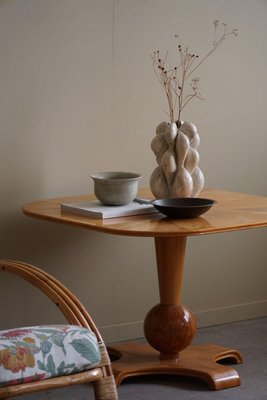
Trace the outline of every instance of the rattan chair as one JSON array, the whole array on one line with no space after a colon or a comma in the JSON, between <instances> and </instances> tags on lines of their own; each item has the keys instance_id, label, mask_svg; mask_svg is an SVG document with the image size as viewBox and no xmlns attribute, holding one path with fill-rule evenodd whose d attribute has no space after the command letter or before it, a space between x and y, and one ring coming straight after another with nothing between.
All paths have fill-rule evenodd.
<instances>
[{"instance_id":1,"label":"rattan chair","mask_svg":"<svg viewBox=\"0 0 267 400\"><path fill-rule=\"evenodd\" d=\"M95 399L100 400L117 400L117 392L110 361L105 345L97 328L90 316L80 302L65 286L52 276L38 268L28 264L20 262L8 260L0 260L0 271L14 274L22 278L39 289L52 300L64 315L68 322L68 324L86 328L95 334L99 347L101 358L97 366L89 370L68 375L54 377L47 379L32 382L0 387L0 399L6 399L13 396L77 384L92 382L94 389Z\"/></svg>"}]
</instances>

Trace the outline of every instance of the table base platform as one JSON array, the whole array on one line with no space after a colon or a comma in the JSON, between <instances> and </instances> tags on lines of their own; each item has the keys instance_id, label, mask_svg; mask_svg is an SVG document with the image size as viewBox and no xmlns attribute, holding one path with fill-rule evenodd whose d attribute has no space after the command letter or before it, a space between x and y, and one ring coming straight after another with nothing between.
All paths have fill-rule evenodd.
<instances>
[{"instance_id":1,"label":"table base platform","mask_svg":"<svg viewBox=\"0 0 267 400\"><path fill-rule=\"evenodd\" d=\"M210 389L215 390L224 389L240 385L240 379L237 371L228 365L217 363L226 360L235 364L243 363L242 356L238 351L213 344L196 345L188 346L185 350L181 351L178 358L164 358L160 359L159 352L155 350L149 345L145 343L127 342L123 342L112 346L108 348L111 359L114 359L112 366L117 386L126 378L130 377L143 375L162 374L189 376L199 378L205 381Z\"/></svg>"}]
</instances>

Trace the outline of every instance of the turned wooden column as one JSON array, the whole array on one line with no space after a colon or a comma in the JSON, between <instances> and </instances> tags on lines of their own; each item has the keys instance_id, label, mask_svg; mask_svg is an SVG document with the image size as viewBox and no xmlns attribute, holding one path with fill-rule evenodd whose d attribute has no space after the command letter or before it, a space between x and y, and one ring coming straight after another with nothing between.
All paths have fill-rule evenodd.
<instances>
[{"instance_id":1,"label":"turned wooden column","mask_svg":"<svg viewBox=\"0 0 267 400\"><path fill-rule=\"evenodd\" d=\"M180 294L182 283L186 244L186 236L180 236L178 237L155 237L155 242L158 276L159 286L160 302L149 311L144 322L144 327L145 337L151 346L160 352L160 358L179 358L179 352L187 347L191 342L195 334L196 328L196 324L193 316L189 309L180 304Z\"/></svg>"}]
</instances>

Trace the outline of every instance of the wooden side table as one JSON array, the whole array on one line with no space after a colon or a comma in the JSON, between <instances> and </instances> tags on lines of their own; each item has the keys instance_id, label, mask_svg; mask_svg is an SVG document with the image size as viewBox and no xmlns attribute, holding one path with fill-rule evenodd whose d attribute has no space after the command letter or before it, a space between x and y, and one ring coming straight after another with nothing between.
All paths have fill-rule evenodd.
<instances>
[{"instance_id":1,"label":"wooden side table","mask_svg":"<svg viewBox=\"0 0 267 400\"><path fill-rule=\"evenodd\" d=\"M144 324L144 331L148 344L128 342L118 344L111 347L108 351L117 359L113 363L113 369L117 385L128 376L151 374L171 374L195 376L206 381L210 389L218 390L240 385L240 379L236 371L231 366L219 364L218 361L229 358L235 363L242 363L242 357L239 351L212 344L192 346L190 344L195 334L196 326L193 315L185 306L181 305L179 297L181 288L187 237L191 236L240 230L267 226L267 198L263 197L219 190L206 190L201 193L201 197L214 199L218 202L209 212L198 218L185 220L171 220L159 213L102 220L92 219L87 217L60 212L60 203L65 202L86 201L95 197L91 195L76 196L30 202L23 207L24 213L29 216L55 222L73 225L111 234L130 236L153 237L155 242L160 299L160 303L151 309L146 316ZM138 194L142 197L151 197L150 191L144 189Z\"/></svg>"}]
</instances>

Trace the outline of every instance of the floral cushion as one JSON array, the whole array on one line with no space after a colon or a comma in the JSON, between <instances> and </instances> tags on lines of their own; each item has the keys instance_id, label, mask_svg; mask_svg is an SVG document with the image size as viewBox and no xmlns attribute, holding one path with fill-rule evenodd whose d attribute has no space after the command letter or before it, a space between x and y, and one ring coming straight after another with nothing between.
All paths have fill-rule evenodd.
<instances>
[{"instance_id":1,"label":"floral cushion","mask_svg":"<svg viewBox=\"0 0 267 400\"><path fill-rule=\"evenodd\" d=\"M12 385L59 376L66 375L90 369L96 366L100 360L100 352L96 337L91 331L85 328L73 325L55 325L51 326L36 326L10 330L0 331L0 386Z\"/></svg>"}]
</instances>

